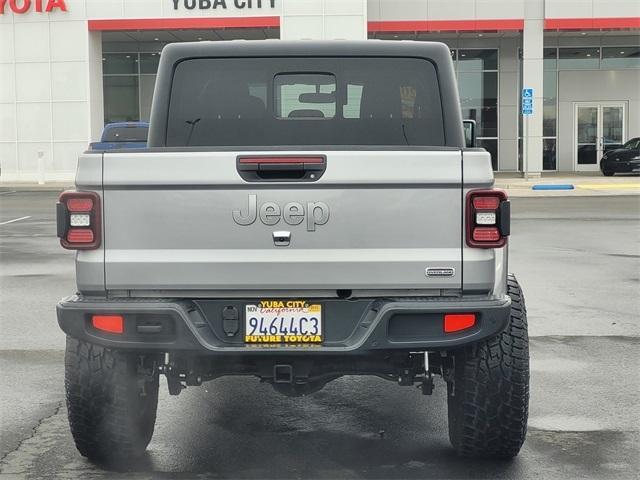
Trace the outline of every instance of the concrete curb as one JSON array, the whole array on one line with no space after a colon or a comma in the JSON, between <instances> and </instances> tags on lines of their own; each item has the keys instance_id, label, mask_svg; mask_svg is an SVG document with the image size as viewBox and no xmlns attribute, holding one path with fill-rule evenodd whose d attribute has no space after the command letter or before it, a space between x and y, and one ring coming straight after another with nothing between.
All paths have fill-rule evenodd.
<instances>
[{"instance_id":1,"label":"concrete curb","mask_svg":"<svg viewBox=\"0 0 640 480\"><path fill-rule=\"evenodd\" d=\"M15 192L47 192L62 191L75 188L72 184L47 184L43 185L25 184L0 184L0 194L4 193Z\"/></svg>"}]
</instances>

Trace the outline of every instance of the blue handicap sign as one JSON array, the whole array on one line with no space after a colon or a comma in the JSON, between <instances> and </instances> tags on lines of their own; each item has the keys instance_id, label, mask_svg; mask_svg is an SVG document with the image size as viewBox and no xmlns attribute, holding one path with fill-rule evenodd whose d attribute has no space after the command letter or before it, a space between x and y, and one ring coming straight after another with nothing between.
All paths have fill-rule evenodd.
<instances>
[{"instance_id":1,"label":"blue handicap sign","mask_svg":"<svg viewBox=\"0 0 640 480\"><path fill-rule=\"evenodd\" d=\"M522 93L522 115L533 115L533 106L534 88L523 88Z\"/></svg>"}]
</instances>

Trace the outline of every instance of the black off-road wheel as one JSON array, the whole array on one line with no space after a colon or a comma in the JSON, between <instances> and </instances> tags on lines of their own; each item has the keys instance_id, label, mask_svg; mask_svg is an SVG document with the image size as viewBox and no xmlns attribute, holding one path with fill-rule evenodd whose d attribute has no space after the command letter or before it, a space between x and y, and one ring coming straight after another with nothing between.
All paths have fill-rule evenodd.
<instances>
[{"instance_id":1,"label":"black off-road wheel","mask_svg":"<svg viewBox=\"0 0 640 480\"><path fill-rule=\"evenodd\" d=\"M453 380L448 387L448 413L450 441L458 454L467 457L511 458L518 454L524 442L527 429L529 394L529 349L525 303L521 289L515 277L510 275L508 279L508 293L512 301L509 322L505 330L498 336L454 353L454 365Z\"/></svg>"},{"instance_id":2,"label":"black off-road wheel","mask_svg":"<svg viewBox=\"0 0 640 480\"><path fill-rule=\"evenodd\" d=\"M613 176L614 174L614 172L613 171L603 170L602 173L604 176L609 177Z\"/></svg>"},{"instance_id":3,"label":"black off-road wheel","mask_svg":"<svg viewBox=\"0 0 640 480\"><path fill-rule=\"evenodd\" d=\"M79 452L93 462L118 465L135 459L143 454L152 437L156 418L159 382L152 366L144 364L149 361L137 355L110 350L93 344L67 337L65 361L65 377L66 399L71 432Z\"/></svg>"}]
</instances>

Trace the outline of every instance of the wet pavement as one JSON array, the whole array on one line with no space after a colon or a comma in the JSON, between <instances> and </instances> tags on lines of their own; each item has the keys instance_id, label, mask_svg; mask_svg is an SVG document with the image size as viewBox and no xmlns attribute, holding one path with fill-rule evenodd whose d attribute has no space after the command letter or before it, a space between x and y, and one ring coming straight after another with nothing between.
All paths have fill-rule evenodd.
<instances>
[{"instance_id":1,"label":"wet pavement","mask_svg":"<svg viewBox=\"0 0 640 480\"><path fill-rule=\"evenodd\" d=\"M512 478L516 479L637 478L640 467L640 241L640 197L607 197L514 199L510 268L517 274L525 290L530 322L532 366L531 409L528 438L519 457L511 461L473 461L455 457L448 443L446 424L446 389L440 380L432 397L423 397L417 389L367 377L350 377L337 380L318 393L304 398L286 398L252 378L224 378L170 397L162 388L156 429L146 457L136 464L120 466L129 472L116 472L93 465L77 454L68 430L63 392L63 335L58 329L53 308L58 298L73 291L73 253L60 250L54 237L53 192L0 194L0 422L0 471L3 478L128 478ZM3 225L5 221L25 216L31 218Z\"/></svg>"}]
</instances>

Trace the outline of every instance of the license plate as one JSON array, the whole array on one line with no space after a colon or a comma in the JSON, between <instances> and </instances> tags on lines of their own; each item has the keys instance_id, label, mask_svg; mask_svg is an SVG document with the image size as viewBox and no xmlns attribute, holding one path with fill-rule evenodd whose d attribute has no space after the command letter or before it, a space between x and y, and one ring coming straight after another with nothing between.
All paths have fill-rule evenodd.
<instances>
[{"instance_id":1,"label":"license plate","mask_svg":"<svg viewBox=\"0 0 640 480\"><path fill-rule=\"evenodd\" d=\"M245 305L245 343L297 344L306 343L321 343L323 339L322 308L320 304L311 304L303 300L264 300L252 305Z\"/></svg>"}]
</instances>

